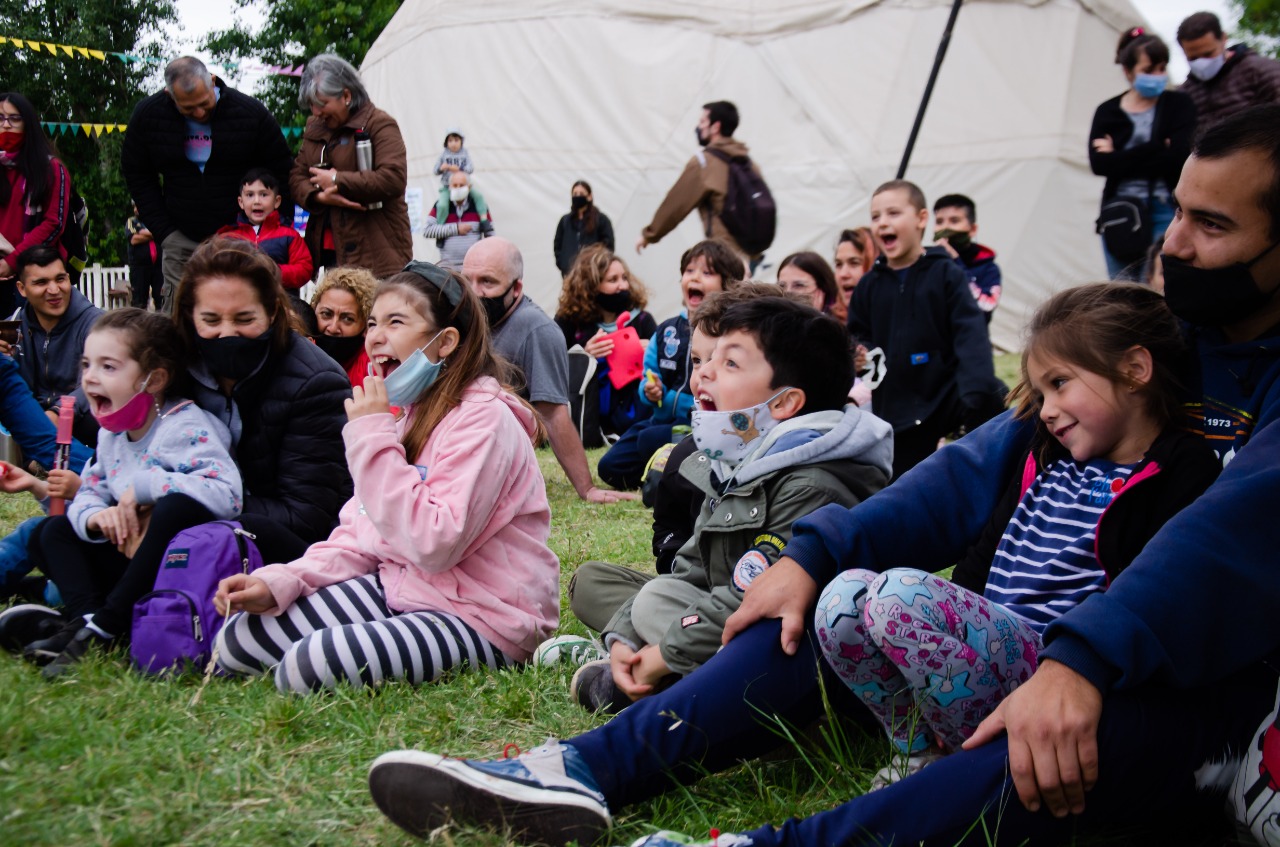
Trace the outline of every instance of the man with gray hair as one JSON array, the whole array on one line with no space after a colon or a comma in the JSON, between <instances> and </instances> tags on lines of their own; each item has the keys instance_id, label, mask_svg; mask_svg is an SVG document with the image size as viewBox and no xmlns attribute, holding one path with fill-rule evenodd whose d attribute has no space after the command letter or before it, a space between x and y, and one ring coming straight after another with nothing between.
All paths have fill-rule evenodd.
<instances>
[{"instance_id":1,"label":"man with gray hair","mask_svg":"<svg viewBox=\"0 0 1280 847\"><path fill-rule=\"evenodd\" d=\"M163 307L167 312L184 265L199 243L236 219L240 178L250 169L260 167L270 170L284 186L287 182L293 157L276 120L259 101L227 86L194 57L180 57L165 67L165 89L141 101L135 108L127 127L122 153L122 173L142 219L163 249ZM279 211L283 221L292 221L294 204L286 197Z\"/></svg>"}]
</instances>

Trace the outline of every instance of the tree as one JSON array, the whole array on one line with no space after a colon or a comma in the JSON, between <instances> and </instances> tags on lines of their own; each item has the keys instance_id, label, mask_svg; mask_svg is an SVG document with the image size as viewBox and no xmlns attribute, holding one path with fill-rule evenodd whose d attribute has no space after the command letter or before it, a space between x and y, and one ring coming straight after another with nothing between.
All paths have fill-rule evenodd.
<instances>
[{"instance_id":1,"label":"tree","mask_svg":"<svg viewBox=\"0 0 1280 847\"><path fill-rule=\"evenodd\" d=\"M239 26L212 34L203 46L220 61L233 61L239 57L251 57L271 64L297 66L320 53L335 52L358 67L372 44L401 5L402 0L369 0L365 2L345 2L341 0L236 0L241 9L266 4L266 22L258 33L253 33ZM309 115L297 106L298 80L294 77L276 75L265 81L255 94L276 116L282 126L301 126Z\"/></svg>"},{"instance_id":2,"label":"tree","mask_svg":"<svg viewBox=\"0 0 1280 847\"><path fill-rule=\"evenodd\" d=\"M1234 4L1241 14L1239 29L1264 52L1268 52L1274 56L1280 56L1280 0L1232 0Z\"/></svg>"},{"instance_id":3,"label":"tree","mask_svg":"<svg viewBox=\"0 0 1280 847\"><path fill-rule=\"evenodd\" d=\"M0 45L1 89L22 92L36 106L45 122L127 123L135 103L151 92L154 65L124 61L110 56L104 61L36 51L7 44ZM9 0L0 0L0 35L137 55L164 56L168 47L161 28L177 16L170 0ZM83 134L51 136L59 155L72 175L74 185L90 209L89 261L110 265L123 265L127 245L123 223L132 211L120 167L120 151L124 137L118 133L90 137Z\"/></svg>"}]
</instances>

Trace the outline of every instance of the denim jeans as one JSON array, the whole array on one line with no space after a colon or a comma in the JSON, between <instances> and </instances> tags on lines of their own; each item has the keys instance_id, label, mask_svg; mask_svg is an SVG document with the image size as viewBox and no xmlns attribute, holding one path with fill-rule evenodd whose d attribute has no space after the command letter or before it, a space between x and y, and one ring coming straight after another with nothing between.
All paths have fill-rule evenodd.
<instances>
[{"instance_id":1,"label":"denim jeans","mask_svg":"<svg viewBox=\"0 0 1280 847\"><path fill-rule=\"evenodd\" d=\"M0 355L0 423L11 433L27 460L35 460L47 469L53 469L56 450L56 427L43 410L19 372L17 362L9 356ZM78 441L72 440L70 468L78 473L92 457L93 451Z\"/></svg>"}]
</instances>

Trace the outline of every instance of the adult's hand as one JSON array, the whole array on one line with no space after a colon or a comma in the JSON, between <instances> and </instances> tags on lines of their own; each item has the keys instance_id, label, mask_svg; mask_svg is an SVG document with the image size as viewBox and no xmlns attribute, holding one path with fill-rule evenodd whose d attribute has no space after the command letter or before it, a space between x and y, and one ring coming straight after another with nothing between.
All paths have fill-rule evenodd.
<instances>
[{"instance_id":1,"label":"adult's hand","mask_svg":"<svg viewBox=\"0 0 1280 847\"><path fill-rule=\"evenodd\" d=\"M963 745L964 749L972 749L987 743L1003 732L1008 733L1010 771L1021 802L1033 813L1044 804L1055 817L1083 813L1085 806L1085 792L1092 789L1098 777L1097 729L1102 710L1102 694L1088 680L1066 665L1046 659L1027 682L1009 694Z\"/></svg>"},{"instance_id":2,"label":"adult's hand","mask_svg":"<svg viewBox=\"0 0 1280 847\"><path fill-rule=\"evenodd\" d=\"M473 227L472 223L462 222L457 223L457 229L458 235L465 235L469 233Z\"/></svg>"},{"instance_id":3,"label":"adult's hand","mask_svg":"<svg viewBox=\"0 0 1280 847\"><path fill-rule=\"evenodd\" d=\"M642 234L636 242L635 247L637 254L641 254L648 245L647 238Z\"/></svg>"},{"instance_id":4,"label":"adult's hand","mask_svg":"<svg viewBox=\"0 0 1280 847\"><path fill-rule=\"evenodd\" d=\"M1093 140L1092 145L1095 152L1102 153L1114 153L1114 143L1111 135L1106 135Z\"/></svg>"},{"instance_id":5,"label":"adult's hand","mask_svg":"<svg viewBox=\"0 0 1280 847\"><path fill-rule=\"evenodd\" d=\"M805 621L815 605L818 593L818 585L794 559L784 556L753 580L747 588L740 608L727 619L722 636L722 644L728 644L736 635L763 619L782 619L781 644L786 655L795 655L805 628Z\"/></svg>"},{"instance_id":6,"label":"adult's hand","mask_svg":"<svg viewBox=\"0 0 1280 847\"><path fill-rule=\"evenodd\" d=\"M309 168L310 175L313 186L323 191L324 190L337 187L338 179L336 168L322 168L313 166Z\"/></svg>"},{"instance_id":7,"label":"adult's hand","mask_svg":"<svg viewBox=\"0 0 1280 847\"><path fill-rule=\"evenodd\" d=\"M580 498L585 501L600 504L610 504L624 501L641 499L637 493L603 489L593 486L580 494Z\"/></svg>"},{"instance_id":8,"label":"adult's hand","mask_svg":"<svg viewBox=\"0 0 1280 847\"><path fill-rule=\"evenodd\" d=\"M336 187L330 187L321 190L314 197L315 202L337 207L364 211L364 206L341 195Z\"/></svg>"},{"instance_id":9,"label":"adult's hand","mask_svg":"<svg viewBox=\"0 0 1280 847\"><path fill-rule=\"evenodd\" d=\"M608 334L601 328L584 346L584 351L594 358L599 358L604 357L610 354L614 347L614 341L610 338L604 337Z\"/></svg>"},{"instance_id":10,"label":"adult's hand","mask_svg":"<svg viewBox=\"0 0 1280 847\"><path fill-rule=\"evenodd\" d=\"M7 259L0 259L0 279L6 279L15 276L15 272L13 269L13 265L9 263Z\"/></svg>"}]
</instances>

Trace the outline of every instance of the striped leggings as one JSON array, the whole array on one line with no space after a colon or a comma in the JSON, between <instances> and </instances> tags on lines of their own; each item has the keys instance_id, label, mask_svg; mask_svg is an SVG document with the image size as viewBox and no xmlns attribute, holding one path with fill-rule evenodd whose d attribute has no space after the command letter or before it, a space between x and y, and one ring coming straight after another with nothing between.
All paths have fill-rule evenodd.
<instances>
[{"instance_id":1,"label":"striped leggings","mask_svg":"<svg viewBox=\"0 0 1280 847\"><path fill-rule=\"evenodd\" d=\"M513 662L458 617L441 612L419 611L398 614L388 609L378 576L373 574L328 586L298 600L279 616L236 613L217 637L218 664L227 673L256 675L274 668L276 687L282 692L309 693L346 682L353 685L376 685L394 678L416 684L434 680L451 669L464 666L500 669Z\"/></svg>"}]
</instances>

